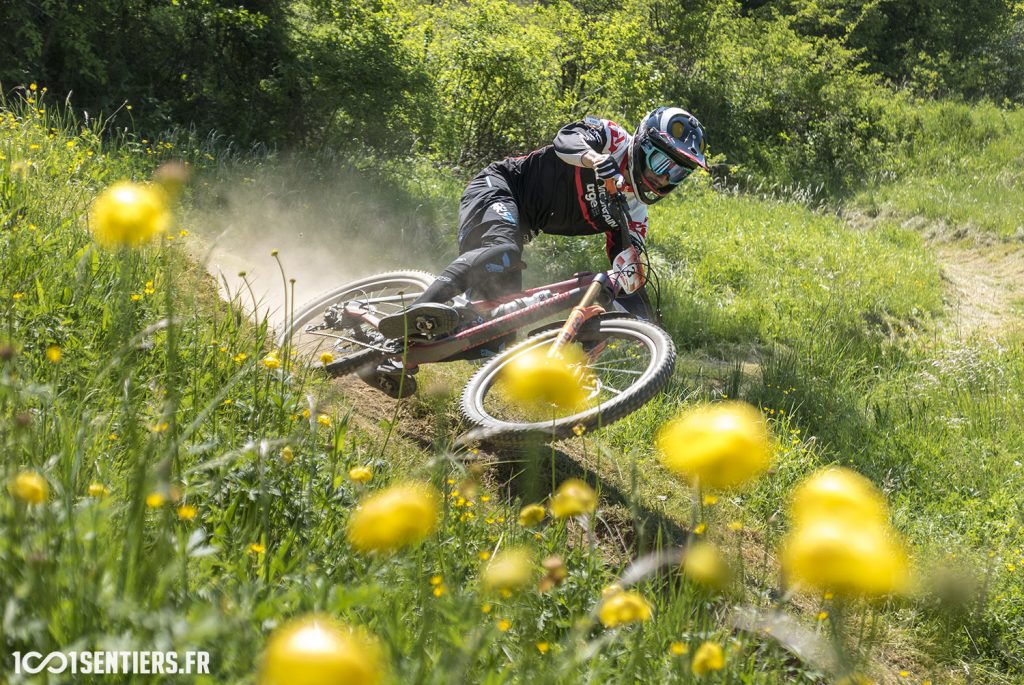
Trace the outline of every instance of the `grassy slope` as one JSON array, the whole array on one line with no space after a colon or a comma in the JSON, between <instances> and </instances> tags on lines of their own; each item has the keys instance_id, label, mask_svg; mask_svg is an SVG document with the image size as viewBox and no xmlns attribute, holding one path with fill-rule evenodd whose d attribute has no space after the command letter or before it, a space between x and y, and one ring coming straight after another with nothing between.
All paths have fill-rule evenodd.
<instances>
[{"instance_id":1,"label":"grassy slope","mask_svg":"<svg viewBox=\"0 0 1024 685\"><path fill-rule=\"evenodd\" d=\"M362 490L342 477L348 465L371 463L378 482L419 474L450 490L465 477L442 457L400 439L382 446L380 430L360 430L336 414L331 429L301 420L304 379L285 380L258 365L266 331L211 303L213 293L198 275L169 300L168 289L187 268L171 243L133 256L91 252L77 213L95 188L115 177L147 173L152 146L129 139L105 156L93 134L47 136L63 123L28 116L23 109L3 127L3 336L20 350L0 385L5 479L27 465L45 473L55 492L46 508L28 513L2 500L1 582L13 617L3 635L4 647L47 650L77 640L103 647L124 633L140 649L158 639L176 647L213 645L217 683L249 679L264 633L285 615L314 608L340 614L385 637L399 681L445 682L463 678L524 679L687 679L686 660L668 655L669 641L729 640L718 611L690 587L651 582L641 587L656 603L658 619L643 631L624 630L585 665L573 663L581 642L601 635L570 630L616 573L583 545L565 545L581 532L549 525L535 537L513 524L516 510L494 492L469 508L450 506L441 533L413 555L368 564L351 555L341 537L346 513ZM585 443L592 467L631 501L689 524L690 496L658 467L648 446L655 427L692 399L739 395L764 406L782 443L778 469L750 491L705 510L712 538L770 549L785 525L779 514L790 485L815 465L833 460L853 464L885 487L925 566L951 549L990 568L984 594L958 614L928 598L888 608L886 626L915 636L917 646L940 664L912 674L921 679L962 658L984 674L1018 669L1011 642L1021 634L1021 589L1010 553L1020 554L1018 445L1022 370L1020 340L952 342L930 334L929 319L941 306L938 271L917 234L889 225L863 233L797 206L722 195L698 188L657 211L654 242L669 284L664 308L684 358L669 395ZM567 557L571 580L553 595L493 601L477 585L478 554L513 541ZM790 680L793 666L768 643L743 638L729 655L729 673L766 682ZM537 274L600 260L596 244L557 248L553 241L535 246ZM170 302L184 318L175 347L160 333L152 346L122 354L124 340L164 315ZM177 521L172 507L145 508L145 494L173 488L201 510L195 522ZM754 569L741 599L756 603L775 580L772 568ZM106 482L113 494L101 502L85 496L89 482ZM411 407L423 420L446 406L443 398ZM42 350L54 342L65 349L60 365L46 363ZM162 296L131 301L150 279ZM295 446L296 461L286 465L277 454L285 443ZM435 599L429 578L442 575L447 593ZM93 377L97 364L118 354L107 376ZM741 518L749 530L738 534L723 524ZM512 621L507 634L496 630L498 617ZM535 643L550 642L553 651L542 656ZM329 407L332 393L312 387Z\"/></svg>"}]
</instances>

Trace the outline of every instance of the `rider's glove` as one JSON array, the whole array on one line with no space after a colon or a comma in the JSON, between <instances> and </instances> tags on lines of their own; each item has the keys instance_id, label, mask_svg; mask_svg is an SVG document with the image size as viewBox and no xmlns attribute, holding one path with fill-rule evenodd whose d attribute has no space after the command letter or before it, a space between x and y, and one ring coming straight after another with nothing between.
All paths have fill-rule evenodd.
<instances>
[{"instance_id":1,"label":"rider's glove","mask_svg":"<svg viewBox=\"0 0 1024 685\"><path fill-rule=\"evenodd\" d=\"M613 157L609 155L602 155L599 159L595 161L594 167L597 177L601 180L613 179L620 175L618 166Z\"/></svg>"}]
</instances>

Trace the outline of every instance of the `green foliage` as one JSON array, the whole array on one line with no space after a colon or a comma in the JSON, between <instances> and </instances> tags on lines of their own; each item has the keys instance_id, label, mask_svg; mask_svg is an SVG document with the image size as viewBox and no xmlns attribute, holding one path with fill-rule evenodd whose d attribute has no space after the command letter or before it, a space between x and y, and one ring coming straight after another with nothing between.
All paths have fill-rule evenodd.
<instances>
[{"instance_id":1,"label":"green foliage","mask_svg":"<svg viewBox=\"0 0 1024 685\"><path fill-rule=\"evenodd\" d=\"M957 94L970 98L982 97L1019 99L1024 92L1024 51L1020 43L1022 17L1019 4L1010 0L823 0L792 0L782 3L785 12L794 14L796 27L803 35L828 37L839 40L858 53L869 69L884 76L889 82L899 86L907 84L922 94L942 96Z\"/></svg>"},{"instance_id":2,"label":"green foliage","mask_svg":"<svg viewBox=\"0 0 1024 685\"><path fill-rule=\"evenodd\" d=\"M1024 224L1021 219L1024 208L1024 154L1020 142L1024 137L1024 113L1020 110L1007 111L986 103L970 106L961 103L937 102L902 106L896 110L905 133L886 169L874 176L871 185L856 196L856 203L873 214L907 217L919 216L939 224L941 233L961 235L970 229L1004 238L1024 238Z\"/></svg>"},{"instance_id":3,"label":"green foliage","mask_svg":"<svg viewBox=\"0 0 1024 685\"><path fill-rule=\"evenodd\" d=\"M891 131L884 127L887 93L883 93L876 80L862 73L853 53L837 42L826 39L807 41L794 30L791 20L779 17L765 18L741 16L737 5L722 2L709 16L696 18L682 7L667 16L670 32L665 41L680 56L679 77L669 82L669 98L693 109L708 129L713 153L724 153L730 175L749 183L763 181L780 186L803 186L835 193L855 186L883 158Z\"/></svg>"}]
</instances>

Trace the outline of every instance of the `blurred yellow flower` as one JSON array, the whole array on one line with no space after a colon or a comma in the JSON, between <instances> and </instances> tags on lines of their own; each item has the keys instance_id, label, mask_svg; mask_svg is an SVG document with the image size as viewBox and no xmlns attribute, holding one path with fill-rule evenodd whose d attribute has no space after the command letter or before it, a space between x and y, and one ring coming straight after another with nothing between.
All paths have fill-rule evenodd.
<instances>
[{"instance_id":1,"label":"blurred yellow flower","mask_svg":"<svg viewBox=\"0 0 1024 685\"><path fill-rule=\"evenodd\" d=\"M821 520L800 526L791 531L784 544L782 555L782 566L787 578L820 590L829 590L840 595L884 595L900 591L906 587L909 573L907 556L901 545L886 528L878 525L853 526L842 520Z\"/></svg>"},{"instance_id":2,"label":"blurred yellow flower","mask_svg":"<svg viewBox=\"0 0 1024 685\"><path fill-rule=\"evenodd\" d=\"M584 367L587 359L579 346L572 345L563 349L561 356L549 357L546 348L539 347L514 357L502 372L503 386L505 391L513 401L523 406L534 407L554 406L564 411L572 410L582 405L589 395L581 384L581 371Z\"/></svg>"},{"instance_id":3,"label":"blurred yellow flower","mask_svg":"<svg viewBox=\"0 0 1024 685\"><path fill-rule=\"evenodd\" d=\"M671 655L676 656L681 656L686 654L690 651L688 647L685 643L679 642L672 642L669 647L669 651Z\"/></svg>"},{"instance_id":4,"label":"blurred yellow flower","mask_svg":"<svg viewBox=\"0 0 1024 685\"><path fill-rule=\"evenodd\" d=\"M108 487L98 482L94 482L89 485L87 491L89 496L96 498L102 498L109 495L110 491Z\"/></svg>"},{"instance_id":5,"label":"blurred yellow flower","mask_svg":"<svg viewBox=\"0 0 1024 685\"><path fill-rule=\"evenodd\" d=\"M425 484L409 483L394 486L364 498L350 517L347 529L347 539L353 547L363 553L394 551L402 547L418 543L435 529L438 518L438 498L434 489Z\"/></svg>"},{"instance_id":6,"label":"blurred yellow flower","mask_svg":"<svg viewBox=\"0 0 1024 685\"><path fill-rule=\"evenodd\" d=\"M332 422L331 417L325 414L319 414L316 420L318 424L326 427L330 427Z\"/></svg>"},{"instance_id":7,"label":"blurred yellow flower","mask_svg":"<svg viewBox=\"0 0 1024 685\"><path fill-rule=\"evenodd\" d=\"M695 675L702 676L708 673L721 670L725 664L724 654L720 645L716 642L706 641L698 647L692 658L691 669Z\"/></svg>"},{"instance_id":8,"label":"blurred yellow flower","mask_svg":"<svg viewBox=\"0 0 1024 685\"><path fill-rule=\"evenodd\" d=\"M17 302L24 298L24 292L14 292L12 295L12 299Z\"/></svg>"},{"instance_id":9,"label":"blurred yellow flower","mask_svg":"<svg viewBox=\"0 0 1024 685\"><path fill-rule=\"evenodd\" d=\"M177 510L178 518L185 521L192 521L196 516L198 512L197 508L191 505L183 504Z\"/></svg>"},{"instance_id":10,"label":"blurred yellow flower","mask_svg":"<svg viewBox=\"0 0 1024 685\"><path fill-rule=\"evenodd\" d=\"M168 207L166 194L159 187L126 181L112 185L100 194L93 203L89 215L89 224L96 241L104 247L136 246L149 242L152 238L166 230L171 221L171 213Z\"/></svg>"},{"instance_id":11,"label":"blurred yellow flower","mask_svg":"<svg viewBox=\"0 0 1024 685\"><path fill-rule=\"evenodd\" d=\"M51 364L56 364L60 362L62 358L62 350L59 346L55 345L49 345L46 350L46 356L48 360Z\"/></svg>"},{"instance_id":12,"label":"blurred yellow flower","mask_svg":"<svg viewBox=\"0 0 1024 685\"><path fill-rule=\"evenodd\" d=\"M366 466L357 466L350 469L348 473L350 480L360 483L364 483L369 482L372 478L372 470Z\"/></svg>"},{"instance_id":13,"label":"blurred yellow flower","mask_svg":"<svg viewBox=\"0 0 1024 685\"><path fill-rule=\"evenodd\" d=\"M281 362L276 351L268 354L261 360L261 364L268 369L274 370L280 368Z\"/></svg>"},{"instance_id":14,"label":"blurred yellow flower","mask_svg":"<svg viewBox=\"0 0 1024 685\"><path fill-rule=\"evenodd\" d=\"M805 480L794 490L790 503L790 516L795 526L827 518L841 518L856 526L864 523L887 525L889 517L888 508L883 496L870 480L849 469L840 467L829 467L818 471Z\"/></svg>"},{"instance_id":15,"label":"blurred yellow flower","mask_svg":"<svg viewBox=\"0 0 1024 685\"><path fill-rule=\"evenodd\" d=\"M157 508L163 505L167 498L161 493L154 492L147 495L145 502L147 507L152 508Z\"/></svg>"},{"instance_id":16,"label":"blurred yellow flower","mask_svg":"<svg viewBox=\"0 0 1024 685\"><path fill-rule=\"evenodd\" d=\"M508 631L511 627L511 622L506 619L499 619L496 623L498 630L503 633Z\"/></svg>"},{"instance_id":17,"label":"blurred yellow flower","mask_svg":"<svg viewBox=\"0 0 1024 685\"><path fill-rule=\"evenodd\" d=\"M484 589L488 591L498 591L513 592L521 589L530 583L534 575L535 566L529 551L523 548L514 548L501 551L488 561L481 574L481 582Z\"/></svg>"},{"instance_id":18,"label":"blurred yellow flower","mask_svg":"<svg viewBox=\"0 0 1024 685\"><path fill-rule=\"evenodd\" d=\"M545 511L544 507L538 504L530 504L523 507L519 514L518 521L521 526L528 527L532 527L537 525L542 522L545 516Z\"/></svg>"},{"instance_id":19,"label":"blurred yellow flower","mask_svg":"<svg viewBox=\"0 0 1024 685\"><path fill-rule=\"evenodd\" d=\"M698 485L718 489L728 489L738 487L765 471L770 465L771 455L767 426L760 412L746 403L730 401L689 410L663 428L658 435L656 443L662 462L668 469Z\"/></svg>"},{"instance_id":20,"label":"blurred yellow flower","mask_svg":"<svg viewBox=\"0 0 1024 685\"><path fill-rule=\"evenodd\" d=\"M248 547L248 551L252 554L257 555L266 553L266 546L260 543L251 543Z\"/></svg>"},{"instance_id":21,"label":"blurred yellow flower","mask_svg":"<svg viewBox=\"0 0 1024 685\"><path fill-rule=\"evenodd\" d=\"M537 642L535 646L538 651L542 654L546 654L550 651L550 646L548 642Z\"/></svg>"},{"instance_id":22,"label":"blurred yellow flower","mask_svg":"<svg viewBox=\"0 0 1024 685\"><path fill-rule=\"evenodd\" d=\"M612 593L604 598L598 613L599 619L603 625L609 628L614 628L618 626L636 622L648 621L652 615L652 609L649 603L638 593L634 591L620 591Z\"/></svg>"},{"instance_id":23,"label":"blurred yellow flower","mask_svg":"<svg viewBox=\"0 0 1024 685\"><path fill-rule=\"evenodd\" d=\"M291 447L286 445L282 450L281 453L282 460L287 464L291 464L294 458L294 453Z\"/></svg>"},{"instance_id":24,"label":"blurred yellow flower","mask_svg":"<svg viewBox=\"0 0 1024 685\"><path fill-rule=\"evenodd\" d=\"M258 681L259 685L375 685L383 680L385 672L383 660L377 642L364 633L336 623L328 617L311 615L290 622L278 629L270 636L262 659Z\"/></svg>"},{"instance_id":25,"label":"blurred yellow flower","mask_svg":"<svg viewBox=\"0 0 1024 685\"><path fill-rule=\"evenodd\" d=\"M696 542L687 549L683 562L683 572L693 581L710 589L722 591L728 586L731 578L731 570L718 549L714 544L706 542Z\"/></svg>"},{"instance_id":26,"label":"blurred yellow flower","mask_svg":"<svg viewBox=\"0 0 1024 685\"><path fill-rule=\"evenodd\" d=\"M333 354L329 352L323 352L319 358L321 363L325 365L332 363L334 360Z\"/></svg>"},{"instance_id":27,"label":"blurred yellow flower","mask_svg":"<svg viewBox=\"0 0 1024 685\"><path fill-rule=\"evenodd\" d=\"M552 515L556 518L573 517L592 513L597 507L597 496L593 489L583 481L578 479L568 479L561 484L551 500L550 507Z\"/></svg>"},{"instance_id":28,"label":"blurred yellow flower","mask_svg":"<svg viewBox=\"0 0 1024 685\"><path fill-rule=\"evenodd\" d=\"M247 353L242 352L237 354L232 358L234 362L239 363L244 362L248 357Z\"/></svg>"},{"instance_id":29,"label":"blurred yellow flower","mask_svg":"<svg viewBox=\"0 0 1024 685\"><path fill-rule=\"evenodd\" d=\"M8 485L9 492L18 500L29 505L38 505L43 503L47 500L49 493L49 484L37 471L27 470L18 474Z\"/></svg>"}]
</instances>

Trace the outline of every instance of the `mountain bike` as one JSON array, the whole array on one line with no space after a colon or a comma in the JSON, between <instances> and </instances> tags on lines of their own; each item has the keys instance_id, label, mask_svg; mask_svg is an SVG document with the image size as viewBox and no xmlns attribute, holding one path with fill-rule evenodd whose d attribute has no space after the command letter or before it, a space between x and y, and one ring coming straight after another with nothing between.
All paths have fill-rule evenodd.
<instances>
[{"instance_id":1,"label":"mountain bike","mask_svg":"<svg viewBox=\"0 0 1024 685\"><path fill-rule=\"evenodd\" d=\"M366 277L327 291L299 309L277 342L334 377L354 373L392 397L405 397L416 391L412 373L394 374L380 371L387 364L413 373L420 365L478 357L485 361L464 388L460 402L463 418L473 427L464 439L504 444L564 438L617 420L639 409L664 387L673 372L676 356L675 345L663 328L626 312L614 299L618 293L634 293L654 276L646 250L638 250L627 237L628 215L623 202L618 204L626 249L618 255L609 271L575 273L571 278L491 300L455 299L462 323L449 335L433 336L428 321L412 321L406 341L386 340L376 331L381 318L404 309L432 283L435 277L423 271L399 270ZM509 400L502 390L502 374L518 356L543 350L549 355L568 344L581 344L587 362L577 373L588 397L582 408L531 410ZM530 331L523 341L486 357L496 341L506 339L522 329ZM566 319L536 326L569 309Z\"/></svg>"}]
</instances>

